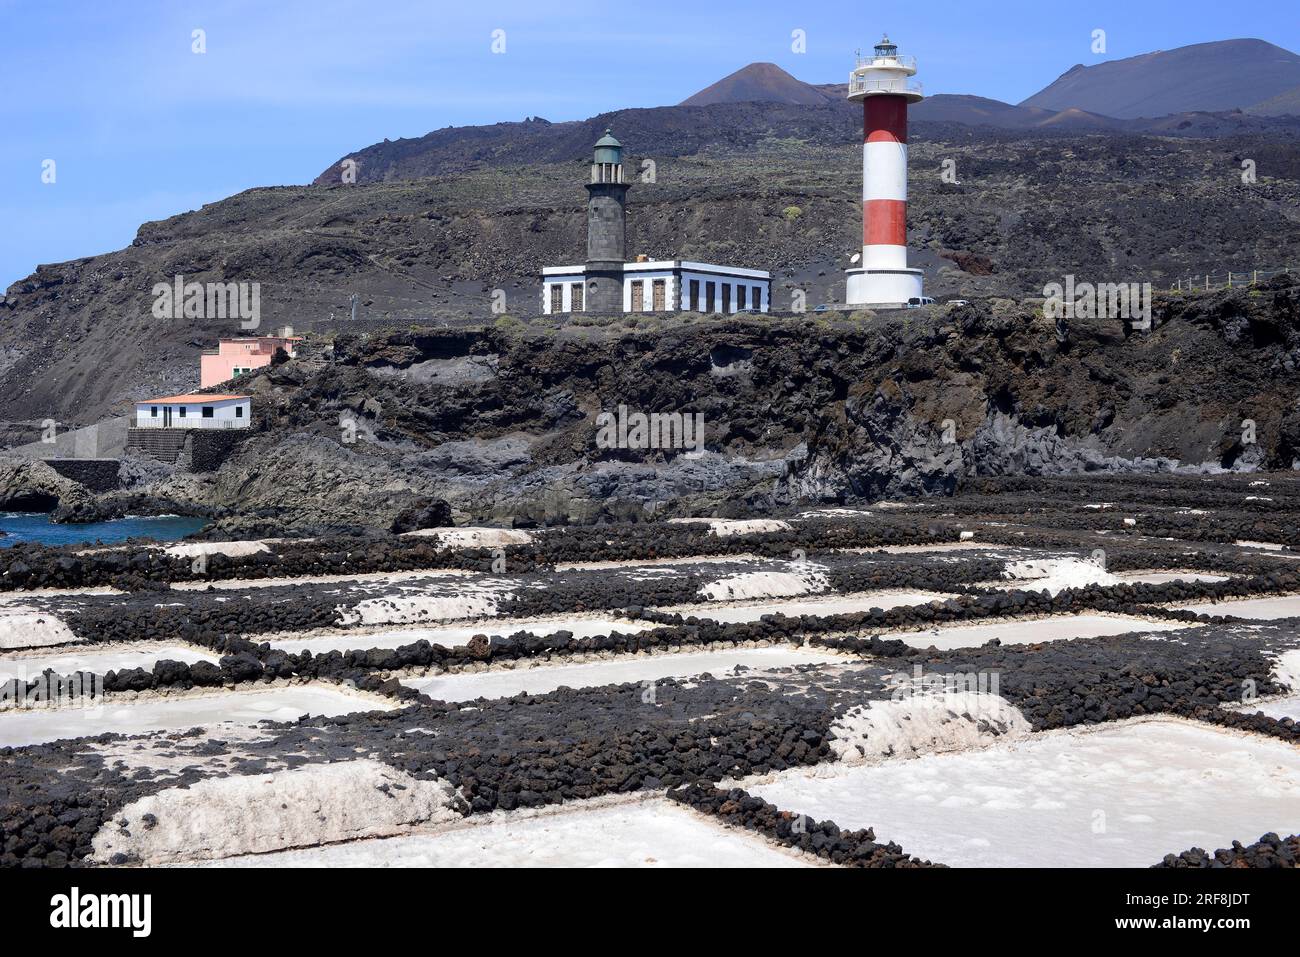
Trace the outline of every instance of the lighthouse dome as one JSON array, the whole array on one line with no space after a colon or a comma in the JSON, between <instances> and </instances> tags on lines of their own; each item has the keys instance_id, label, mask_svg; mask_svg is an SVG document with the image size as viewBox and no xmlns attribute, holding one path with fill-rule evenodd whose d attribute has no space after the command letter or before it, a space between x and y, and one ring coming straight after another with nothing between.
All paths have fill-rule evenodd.
<instances>
[{"instance_id":1,"label":"lighthouse dome","mask_svg":"<svg viewBox=\"0 0 1300 957\"><path fill-rule=\"evenodd\" d=\"M595 143L593 162L597 164L607 164L618 165L622 163L621 152L621 144L612 134L612 130L607 129L604 135Z\"/></svg>"}]
</instances>

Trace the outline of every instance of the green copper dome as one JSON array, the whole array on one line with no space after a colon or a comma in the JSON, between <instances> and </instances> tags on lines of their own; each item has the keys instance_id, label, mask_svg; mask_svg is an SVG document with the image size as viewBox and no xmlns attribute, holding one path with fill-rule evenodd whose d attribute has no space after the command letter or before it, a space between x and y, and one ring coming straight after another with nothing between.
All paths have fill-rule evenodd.
<instances>
[{"instance_id":1,"label":"green copper dome","mask_svg":"<svg viewBox=\"0 0 1300 957\"><path fill-rule=\"evenodd\" d=\"M613 137L611 129L607 129L604 136L599 139L595 145L593 162L597 164L622 164L621 143Z\"/></svg>"}]
</instances>

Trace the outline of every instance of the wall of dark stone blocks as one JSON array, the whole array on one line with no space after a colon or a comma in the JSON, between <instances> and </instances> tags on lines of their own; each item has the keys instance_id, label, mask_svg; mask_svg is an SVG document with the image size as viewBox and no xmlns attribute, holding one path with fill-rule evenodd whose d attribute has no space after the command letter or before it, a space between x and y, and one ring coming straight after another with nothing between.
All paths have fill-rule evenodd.
<instances>
[{"instance_id":1,"label":"wall of dark stone blocks","mask_svg":"<svg viewBox=\"0 0 1300 957\"><path fill-rule=\"evenodd\" d=\"M190 440L189 470L193 472L208 472L217 470L236 446L246 438L251 430L247 429L229 429L227 430L193 430Z\"/></svg>"},{"instance_id":2,"label":"wall of dark stone blocks","mask_svg":"<svg viewBox=\"0 0 1300 957\"><path fill-rule=\"evenodd\" d=\"M116 490L120 483L119 475L120 463L118 459L46 459L46 464L63 476L81 484L93 492L100 493Z\"/></svg>"}]
</instances>

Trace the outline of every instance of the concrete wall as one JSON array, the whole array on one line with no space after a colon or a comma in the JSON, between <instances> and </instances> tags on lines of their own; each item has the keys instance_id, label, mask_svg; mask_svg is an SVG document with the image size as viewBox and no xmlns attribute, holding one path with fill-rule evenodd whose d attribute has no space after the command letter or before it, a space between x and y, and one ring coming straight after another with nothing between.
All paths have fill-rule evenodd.
<instances>
[{"instance_id":1,"label":"concrete wall","mask_svg":"<svg viewBox=\"0 0 1300 957\"><path fill-rule=\"evenodd\" d=\"M559 311L563 313L573 312L573 298L572 294L574 284L583 285L585 275L581 273L558 276L549 276L544 278L542 294L542 314L552 314L551 303L551 291L554 286L560 286L562 295L562 307Z\"/></svg>"},{"instance_id":2,"label":"concrete wall","mask_svg":"<svg viewBox=\"0 0 1300 957\"><path fill-rule=\"evenodd\" d=\"M127 431L134 419L129 416L120 416L81 428L64 430L55 426L52 431L51 442L36 441L4 450L4 454L34 459L47 459L52 458L75 459L115 458L122 455L126 447Z\"/></svg>"},{"instance_id":3,"label":"concrete wall","mask_svg":"<svg viewBox=\"0 0 1300 957\"><path fill-rule=\"evenodd\" d=\"M707 292L707 283L714 283L714 299L712 312L722 312L722 284L730 286L730 301L727 312L739 311L739 285L747 287L746 308L755 312L767 312L770 307L769 280L730 276L683 269L681 273L681 309L689 311L706 312ZM694 279L700 283L695 301L691 302L691 283ZM757 290L758 304L752 300Z\"/></svg>"},{"instance_id":4,"label":"concrete wall","mask_svg":"<svg viewBox=\"0 0 1300 957\"><path fill-rule=\"evenodd\" d=\"M665 284L665 302L663 311L674 311L679 297L676 276L672 270L644 270L642 271L625 271L624 276L623 309L627 312L632 312L633 285L638 282L643 284L644 303L642 312L654 312L653 288L655 280L663 280Z\"/></svg>"}]
</instances>

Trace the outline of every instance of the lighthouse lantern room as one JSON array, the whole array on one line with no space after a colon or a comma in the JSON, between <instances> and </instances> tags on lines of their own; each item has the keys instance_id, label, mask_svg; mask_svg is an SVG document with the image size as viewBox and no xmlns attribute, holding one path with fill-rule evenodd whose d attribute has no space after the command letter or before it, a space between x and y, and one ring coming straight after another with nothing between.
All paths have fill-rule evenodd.
<instances>
[{"instance_id":1,"label":"lighthouse lantern room","mask_svg":"<svg viewBox=\"0 0 1300 957\"><path fill-rule=\"evenodd\" d=\"M907 107L923 98L921 85L911 79L916 73L915 59L898 54L897 47L886 35L868 56L859 56L849 79L848 99L863 102L864 116L863 157L863 241L860 267L847 270L846 304L895 307L921 301L923 271L907 267L906 226L907 174Z\"/></svg>"}]
</instances>

